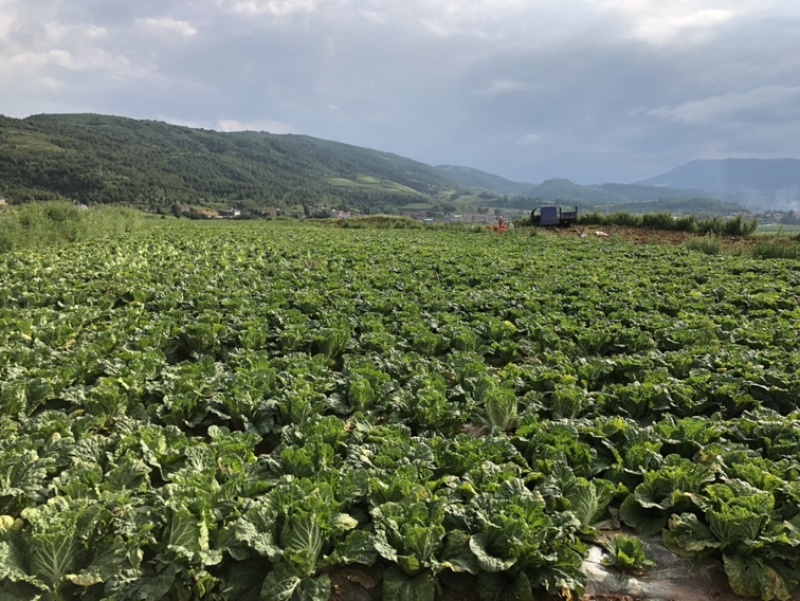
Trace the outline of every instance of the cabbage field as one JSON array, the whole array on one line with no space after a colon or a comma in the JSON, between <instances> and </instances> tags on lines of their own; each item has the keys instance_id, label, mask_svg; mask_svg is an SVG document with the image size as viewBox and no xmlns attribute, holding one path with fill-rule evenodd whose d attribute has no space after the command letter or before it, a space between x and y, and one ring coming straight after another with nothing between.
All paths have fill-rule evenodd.
<instances>
[{"instance_id":1,"label":"cabbage field","mask_svg":"<svg viewBox=\"0 0 800 601\"><path fill-rule=\"evenodd\" d=\"M346 584L363 599L430 601L435 599L532 600L542 594L578 598L586 584L581 562L603 527L660 537L675 554L718 559L734 592L767 600L792 598L800 580L800 266L797 261L702 255L689 250L547 235L499 235L461 231L342 229L274 223L193 223L163 220L125 238L43 252L0 255L0 600L236 601L327 601Z\"/></svg>"}]
</instances>

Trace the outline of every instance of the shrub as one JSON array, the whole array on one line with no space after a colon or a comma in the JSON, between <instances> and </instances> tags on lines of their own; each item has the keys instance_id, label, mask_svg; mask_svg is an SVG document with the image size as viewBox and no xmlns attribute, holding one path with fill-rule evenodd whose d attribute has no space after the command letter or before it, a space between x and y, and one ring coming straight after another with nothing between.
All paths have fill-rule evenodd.
<instances>
[{"instance_id":1,"label":"shrub","mask_svg":"<svg viewBox=\"0 0 800 601\"><path fill-rule=\"evenodd\" d=\"M739 215L736 217L725 221L722 227L722 233L731 236L747 236L755 232L759 222L755 219L746 219L743 215Z\"/></svg>"},{"instance_id":2,"label":"shrub","mask_svg":"<svg viewBox=\"0 0 800 601\"><path fill-rule=\"evenodd\" d=\"M721 231L724 223L719 217L712 217L698 222L697 232L703 234L708 234L717 233Z\"/></svg>"},{"instance_id":3,"label":"shrub","mask_svg":"<svg viewBox=\"0 0 800 601\"><path fill-rule=\"evenodd\" d=\"M673 220L674 229L677 231L688 232L696 232L698 225L697 217L693 214L692 215L686 216L678 217Z\"/></svg>"},{"instance_id":4,"label":"shrub","mask_svg":"<svg viewBox=\"0 0 800 601\"><path fill-rule=\"evenodd\" d=\"M579 223L586 225L599 225L606 226L613 225L627 227L642 227L642 217L638 215L622 212L617 212L609 214L604 214L597 212L579 215Z\"/></svg>"},{"instance_id":5,"label":"shrub","mask_svg":"<svg viewBox=\"0 0 800 601\"><path fill-rule=\"evenodd\" d=\"M661 230L675 230L675 221L670 213L661 212L663 213L645 214L641 217L643 227L651 228Z\"/></svg>"},{"instance_id":6,"label":"shrub","mask_svg":"<svg viewBox=\"0 0 800 601\"><path fill-rule=\"evenodd\" d=\"M592 213L579 214L579 223L589 225L607 225L606 221L607 217L599 212L590 212Z\"/></svg>"},{"instance_id":7,"label":"shrub","mask_svg":"<svg viewBox=\"0 0 800 601\"><path fill-rule=\"evenodd\" d=\"M67 201L54 201L42 203L30 203L6 208L0 214L0 253L28 248L42 248L61 245L111 235L120 235L131 231L141 226L145 220L139 211L125 207L112 206L87 209L81 209Z\"/></svg>"},{"instance_id":8,"label":"shrub","mask_svg":"<svg viewBox=\"0 0 800 601\"><path fill-rule=\"evenodd\" d=\"M745 218L742 214L728 220L716 216L703 220L698 220L694 214L675 218L669 212L649 213L641 215L619 212L605 215L597 212L582 214L579 219L579 223L586 225L612 225L635 228L649 228L659 230L672 231L695 232L703 234L720 234L730 236L748 236L756 230L758 224L757 220Z\"/></svg>"},{"instance_id":9,"label":"shrub","mask_svg":"<svg viewBox=\"0 0 800 601\"><path fill-rule=\"evenodd\" d=\"M701 237L695 238L686 243L686 247L691 250L701 252L707 255L716 255L721 253L722 249L722 243L718 238L710 236Z\"/></svg>"},{"instance_id":10,"label":"shrub","mask_svg":"<svg viewBox=\"0 0 800 601\"><path fill-rule=\"evenodd\" d=\"M788 239L776 237L759 242L752 250L752 255L757 258L770 259L784 258L789 259L800 259L800 244Z\"/></svg>"},{"instance_id":11,"label":"shrub","mask_svg":"<svg viewBox=\"0 0 800 601\"><path fill-rule=\"evenodd\" d=\"M643 220L641 216L623 212L619 212L609 215L607 224L634 228L642 226Z\"/></svg>"}]
</instances>

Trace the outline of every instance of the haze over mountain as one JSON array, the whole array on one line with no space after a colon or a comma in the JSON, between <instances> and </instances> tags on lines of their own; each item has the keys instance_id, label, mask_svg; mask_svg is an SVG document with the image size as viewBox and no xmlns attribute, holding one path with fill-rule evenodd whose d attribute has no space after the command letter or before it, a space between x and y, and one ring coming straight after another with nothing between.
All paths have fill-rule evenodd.
<instances>
[{"instance_id":1,"label":"haze over mountain","mask_svg":"<svg viewBox=\"0 0 800 601\"><path fill-rule=\"evenodd\" d=\"M711 192L738 197L749 206L761 208L785 208L800 209L800 159L787 159L745 159L697 160L677 167L664 174L636 182L638 184L683 189L701 189Z\"/></svg>"},{"instance_id":2,"label":"haze over mountain","mask_svg":"<svg viewBox=\"0 0 800 601\"><path fill-rule=\"evenodd\" d=\"M722 201L733 201L730 195L698 188L688 189L678 189L635 184L608 183L595 185L580 185L564 178L552 178L538 184L513 181L469 167L442 165L436 167L451 177L466 184L475 189L493 194L528 197L545 201L559 201L587 206L602 205L613 205L693 198L714 199Z\"/></svg>"}]
</instances>

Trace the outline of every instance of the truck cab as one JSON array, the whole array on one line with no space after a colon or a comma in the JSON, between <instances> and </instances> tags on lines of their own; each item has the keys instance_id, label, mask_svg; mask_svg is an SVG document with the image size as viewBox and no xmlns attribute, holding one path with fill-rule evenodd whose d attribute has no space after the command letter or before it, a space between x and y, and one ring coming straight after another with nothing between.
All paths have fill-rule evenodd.
<instances>
[{"instance_id":1,"label":"truck cab","mask_svg":"<svg viewBox=\"0 0 800 601\"><path fill-rule=\"evenodd\" d=\"M568 227L577 222L578 216L578 210L577 206L572 210L563 211L561 207L553 205L534 208L531 214L531 225L538 227Z\"/></svg>"}]
</instances>

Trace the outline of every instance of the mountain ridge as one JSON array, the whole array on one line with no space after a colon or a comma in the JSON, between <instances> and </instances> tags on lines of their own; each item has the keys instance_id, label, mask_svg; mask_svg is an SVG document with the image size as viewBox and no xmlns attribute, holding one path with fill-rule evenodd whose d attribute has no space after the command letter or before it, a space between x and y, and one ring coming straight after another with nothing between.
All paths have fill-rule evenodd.
<instances>
[{"instance_id":1,"label":"mountain ridge","mask_svg":"<svg viewBox=\"0 0 800 601\"><path fill-rule=\"evenodd\" d=\"M433 166L392 153L296 134L273 134L266 132L219 132L154 121L96 114L42 114L20 119L0 116L0 195L15 201L62 198L89 203L124 203L159 212L182 205L242 208L256 213L274 206L309 212L318 205L366 213L385 212L441 212L516 207L519 211L550 203L575 204L588 208L650 202L698 198L728 201L736 199L724 193L629 184L581 186L565 179L551 179L538 184L517 182L472 168L447 165Z\"/></svg>"},{"instance_id":2,"label":"mountain ridge","mask_svg":"<svg viewBox=\"0 0 800 601\"><path fill-rule=\"evenodd\" d=\"M439 165L436 169L441 169L451 176L456 177L484 191L499 193L512 196L515 191L519 195L542 201L557 200L564 203L570 203L586 207L601 207L605 205L623 205L627 203L643 203L695 198L708 199L731 203L733 209L739 199L730 194L710 192L699 188L679 189L633 184L609 183L590 185L581 185L564 178L551 178L537 184L513 181L469 167L446 165Z\"/></svg>"},{"instance_id":3,"label":"mountain ridge","mask_svg":"<svg viewBox=\"0 0 800 601\"><path fill-rule=\"evenodd\" d=\"M730 158L726 159L705 159L697 160L678 166L663 174L634 183L642 185L661 186L680 189L701 187L711 192L730 195L738 197L749 206L767 208L777 206L800 207L800 159L788 158L771 159Z\"/></svg>"}]
</instances>

